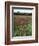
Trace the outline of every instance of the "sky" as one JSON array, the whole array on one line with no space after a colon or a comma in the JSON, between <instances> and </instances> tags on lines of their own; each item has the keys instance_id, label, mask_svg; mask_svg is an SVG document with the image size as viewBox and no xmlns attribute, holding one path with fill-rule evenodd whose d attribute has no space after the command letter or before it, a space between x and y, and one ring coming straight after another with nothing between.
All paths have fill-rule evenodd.
<instances>
[{"instance_id":1,"label":"sky","mask_svg":"<svg viewBox=\"0 0 39 46\"><path fill-rule=\"evenodd\" d=\"M14 12L17 13L17 12L24 13L32 13L32 10L28 9L14 9Z\"/></svg>"}]
</instances>

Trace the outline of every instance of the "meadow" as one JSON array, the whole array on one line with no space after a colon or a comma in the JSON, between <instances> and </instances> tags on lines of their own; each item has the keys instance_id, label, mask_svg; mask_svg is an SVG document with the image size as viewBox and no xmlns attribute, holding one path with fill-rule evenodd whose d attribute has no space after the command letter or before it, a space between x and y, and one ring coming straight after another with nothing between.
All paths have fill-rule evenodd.
<instances>
[{"instance_id":1,"label":"meadow","mask_svg":"<svg viewBox=\"0 0 39 46\"><path fill-rule=\"evenodd\" d=\"M20 15L16 15L15 17L14 15L14 37L19 36L32 36L32 15L30 16L26 16L22 15L24 16Z\"/></svg>"}]
</instances>

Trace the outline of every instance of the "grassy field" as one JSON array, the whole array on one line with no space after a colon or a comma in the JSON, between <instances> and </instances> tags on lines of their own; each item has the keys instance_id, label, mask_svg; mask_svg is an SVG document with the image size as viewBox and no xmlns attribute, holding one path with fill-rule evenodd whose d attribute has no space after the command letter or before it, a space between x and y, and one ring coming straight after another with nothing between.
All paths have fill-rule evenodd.
<instances>
[{"instance_id":1,"label":"grassy field","mask_svg":"<svg viewBox=\"0 0 39 46\"><path fill-rule=\"evenodd\" d=\"M19 36L31 36L32 34L32 16L20 16L22 15L18 16L16 16L18 15L14 16L14 37Z\"/></svg>"}]
</instances>

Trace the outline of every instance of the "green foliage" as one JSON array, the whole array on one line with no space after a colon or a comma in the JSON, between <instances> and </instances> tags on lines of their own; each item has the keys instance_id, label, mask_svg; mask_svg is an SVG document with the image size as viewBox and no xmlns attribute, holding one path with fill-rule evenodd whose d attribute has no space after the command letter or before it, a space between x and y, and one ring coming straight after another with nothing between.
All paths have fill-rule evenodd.
<instances>
[{"instance_id":1,"label":"green foliage","mask_svg":"<svg viewBox=\"0 0 39 46\"><path fill-rule=\"evenodd\" d=\"M32 24L31 23L26 25L28 26L26 27L27 31L26 36L31 36L32 34Z\"/></svg>"},{"instance_id":2,"label":"green foliage","mask_svg":"<svg viewBox=\"0 0 39 46\"><path fill-rule=\"evenodd\" d=\"M14 29L14 36L31 36L32 34L32 24L30 23L22 25L17 25L15 22Z\"/></svg>"}]
</instances>

